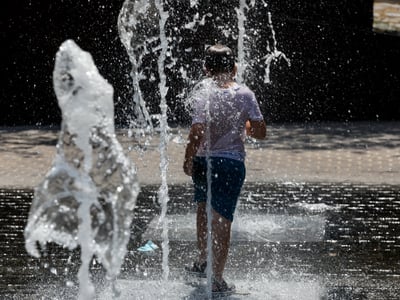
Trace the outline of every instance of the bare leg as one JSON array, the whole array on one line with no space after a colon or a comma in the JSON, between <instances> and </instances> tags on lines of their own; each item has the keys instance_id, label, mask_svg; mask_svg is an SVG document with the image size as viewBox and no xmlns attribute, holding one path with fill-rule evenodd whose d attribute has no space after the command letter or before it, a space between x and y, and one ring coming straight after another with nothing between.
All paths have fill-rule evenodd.
<instances>
[{"instance_id":1,"label":"bare leg","mask_svg":"<svg viewBox=\"0 0 400 300\"><path fill-rule=\"evenodd\" d=\"M223 277L223 273L227 259L229 250L231 233L231 221L230 221L219 214L216 211L212 210L212 222L213 244L213 272L214 276L217 281L222 281Z\"/></svg>"},{"instance_id":2,"label":"bare leg","mask_svg":"<svg viewBox=\"0 0 400 300\"><path fill-rule=\"evenodd\" d=\"M229 251L231 232L231 222L212 209L212 216L213 252L213 273L215 278L220 282L223 278L223 274ZM197 238L198 248L200 252L199 261L201 264L207 260L207 220L206 203L202 202L198 204L197 211Z\"/></svg>"},{"instance_id":3,"label":"bare leg","mask_svg":"<svg viewBox=\"0 0 400 300\"><path fill-rule=\"evenodd\" d=\"M199 261L199 263L204 263L207 259L207 216L206 207L206 202L199 202L197 208L197 242L198 248L200 252Z\"/></svg>"}]
</instances>

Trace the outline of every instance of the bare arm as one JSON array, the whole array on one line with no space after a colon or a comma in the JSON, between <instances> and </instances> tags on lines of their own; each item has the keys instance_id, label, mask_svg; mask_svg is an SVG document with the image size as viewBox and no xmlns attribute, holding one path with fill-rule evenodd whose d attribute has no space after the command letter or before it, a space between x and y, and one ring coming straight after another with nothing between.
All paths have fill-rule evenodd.
<instances>
[{"instance_id":1,"label":"bare arm","mask_svg":"<svg viewBox=\"0 0 400 300\"><path fill-rule=\"evenodd\" d=\"M189 136L188 139L189 141L186 147L184 163L183 167L184 171L188 176L192 176L192 172L193 158L196 154L204 135L204 125L199 123L197 124L193 124L190 130Z\"/></svg>"},{"instance_id":2,"label":"bare arm","mask_svg":"<svg viewBox=\"0 0 400 300\"><path fill-rule=\"evenodd\" d=\"M246 134L251 137L253 138L260 139L265 139L266 137L266 125L264 121L256 121L248 120L246 123Z\"/></svg>"}]
</instances>

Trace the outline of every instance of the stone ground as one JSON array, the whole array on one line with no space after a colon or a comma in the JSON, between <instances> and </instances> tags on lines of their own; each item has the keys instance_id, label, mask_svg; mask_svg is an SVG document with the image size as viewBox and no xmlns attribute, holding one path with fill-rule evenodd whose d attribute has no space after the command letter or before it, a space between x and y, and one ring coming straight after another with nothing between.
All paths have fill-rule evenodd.
<instances>
[{"instance_id":1,"label":"stone ground","mask_svg":"<svg viewBox=\"0 0 400 300\"><path fill-rule=\"evenodd\" d=\"M400 5L399 1L395 0L374 0L374 22L373 27L374 25L375 30L382 32L390 32L394 33L398 35L400 34Z\"/></svg>"},{"instance_id":2,"label":"stone ground","mask_svg":"<svg viewBox=\"0 0 400 300\"><path fill-rule=\"evenodd\" d=\"M400 122L359 122L357 123L287 124L269 126L267 140L258 143L247 141L247 177L234 225L231 252L226 272L228 280L234 282L239 291L250 292L250 295L235 295L228 299L315 300L400 299L400 238L398 234L400 223ZM32 189L42 180L52 164L56 149L58 129L18 128L0 128L0 290L0 299L77 299L76 274L80 263L78 250L72 251L50 244L41 259L28 256L24 248L24 230L33 193ZM126 129L117 130L117 136L126 152L136 165L142 191L139 195L128 250L117 285L122 293L120 299L205 299L205 284L192 284L183 277L182 268L194 260L194 206L191 200L190 179L182 172L182 163L188 129L175 127L171 132L168 145L170 197L168 217L170 245L169 265L170 271L169 281L162 281L161 248L151 256L137 252L138 247L150 239L161 247L160 233L157 226L160 208L156 201L160 181L159 160L159 138L156 133L151 139L138 142L128 137ZM112 299L111 289L104 280L104 274L98 263L91 266L98 299Z\"/></svg>"},{"instance_id":3,"label":"stone ground","mask_svg":"<svg viewBox=\"0 0 400 300\"><path fill-rule=\"evenodd\" d=\"M268 127L268 140L256 143L247 142L247 182L278 182L287 181L310 182L348 182L377 184L381 183L400 184L400 122L361 122L357 123L324 123L320 124L272 125ZM58 138L58 129L18 128L0 128L0 188L32 188L40 182L51 166L56 150L55 146ZM159 167L160 158L159 147L159 137L156 133L150 140L138 142L128 137L127 130L121 129L116 133L126 152L136 165L141 185L156 184L161 182ZM170 140L168 144L168 182L172 184L188 183L191 179L182 172L182 165L188 129L171 129Z\"/></svg>"}]
</instances>

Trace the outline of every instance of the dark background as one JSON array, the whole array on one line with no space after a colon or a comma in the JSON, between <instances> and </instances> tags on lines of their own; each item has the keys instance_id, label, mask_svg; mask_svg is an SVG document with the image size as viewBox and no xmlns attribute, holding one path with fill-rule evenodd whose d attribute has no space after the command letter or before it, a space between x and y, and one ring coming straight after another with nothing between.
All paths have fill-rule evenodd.
<instances>
[{"instance_id":1,"label":"dark background","mask_svg":"<svg viewBox=\"0 0 400 300\"><path fill-rule=\"evenodd\" d=\"M384 120L400 120L400 37L374 33L372 28L373 8L372 0L344 0L286 1L270 0L267 9L254 10L248 18L250 22L266 23L266 12L271 11L279 49L289 57L292 64L290 68L282 61L275 63L271 70L272 85L257 83L252 86L260 103L264 115L269 122ZM123 125L130 111L129 104L132 93L129 60L118 36L117 19L123 0L56 0L50 1L2 0L1 7L2 82L0 100L0 125L59 125L60 113L53 90L52 77L55 55L61 43L67 39L74 39L80 47L91 53L100 72L114 87L116 122ZM176 100L173 93L169 93L170 119L179 123L187 122L187 114ZM235 1L204 1L203 9L211 9L217 14L224 15L224 5L237 5ZM198 46L209 40L206 31L193 43ZM149 103L151 113L157 113L157 103ZM176 10L176 15L184 15L185 11ZM171 7L179 3L171 1Z\"/></svg>"}]
</instances>

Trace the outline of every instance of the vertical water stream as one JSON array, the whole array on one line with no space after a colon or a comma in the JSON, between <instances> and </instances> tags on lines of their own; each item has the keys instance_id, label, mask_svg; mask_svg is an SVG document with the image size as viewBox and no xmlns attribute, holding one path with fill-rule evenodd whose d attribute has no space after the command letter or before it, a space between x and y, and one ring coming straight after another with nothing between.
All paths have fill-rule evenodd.
<instances>
[{"instance_id":1,"label":"vertical water stream","mask_svg":"<svg viewBox=\"0 0 400 300\"><path fill-rule=\"evenodd\" d=\"M166 100L168 89L166 85L166 77L164 69L166 55L168 48L168 43L165 31L165 25L168 18L168 12L164 11L162 0L154 0L160 16L159 20L160 40L161 53L159 55L158 60L159 86L160 98L161 96L160 105L161 114L160 121L160 146L159 144L160 156L161 186L159 190L159 198L162 206L160 221L162 224L162 250L163 248L162 260L163 278L167 281L169 274L169 269L168 262L169 252L168 221L167 214L169 198L168 191L167 175L168 167L167 145L168 141L168 131L167 114L168 106Z\"/></svg>"}]
</instances>

